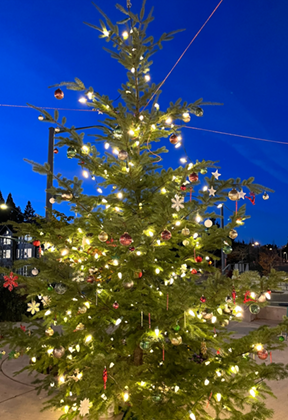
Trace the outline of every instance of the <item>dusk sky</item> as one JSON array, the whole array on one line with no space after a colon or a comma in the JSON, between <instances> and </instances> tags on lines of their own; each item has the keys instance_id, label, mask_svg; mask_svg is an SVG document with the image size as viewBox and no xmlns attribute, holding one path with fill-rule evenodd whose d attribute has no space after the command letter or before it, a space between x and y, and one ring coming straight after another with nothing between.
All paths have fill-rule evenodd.
<instances>
[{"instance_id":1,"label":"dusk sky","mask_svg":"<svg viewBox=\"0 0 288 420\"><path fill-rule=\"evenodd\" d=\"M159 102L162 110L178 98L192 102L202 97L205 101L220 102L225 105L205 107L203 118L192 117L189 126L287 142L288 48L288 2L284 0L224 0L216 12L163 86ZM108 45L98 37L98 32L83 24L84 21L97 25L100 17L90 0L75 1L65 0L35 2L31 0L3 0L1 6L0 44L1 105L24 105L28 103L41 107L54 107L86 110L87 106L77 102L81 95L77 92L64 90L65 96L62 101L57 101L48 86L77 77L100 93L109 95L111 99L117 98L119 88L126 80L126 71L101 48ZM255 207L246 199L247 213L253 217L239 230L239 240L255 240L262 244L275 242L279 246L287 243L288 233L286 214L288 202L287 192L288 182L288 145L272 143L193 130L183 129L184 145L191 159L220 161L222 178L239 177L244 179L254 175L255 181L276 191L266 202L258 195ZM38 121L38 112L26 108L0 106L1 145L0 189L5 199L10 191L15 201L23 209L29 199L38 214L45 215L45 177L32 172L31 166L23 161L23 157L43 164L47 159L49 124ZM156 38L164 32L185 28L154 57L154 64L151 68L151 80L157 84L163 79L220 0L183 0L177 1L147 0L147 11L153 6L155 19L148 31ZM68 160L63 148L55 158L55 172L72 179L75 174L81 178L81 169L75 160ZM98 124L99 116L92 112L60 111L60 117L67 116L67 125L82 126ZM164 166L177 168L184 151L180 148L176 150L163 138L171 153L165 156ZM94 0L114 21L124 19L112 0ZM84 180L84 189L87 193L95 191L93 180ZM137 13L141 5L141 0L132 0L132 11ZM59 211L65 210L65 206L54 206ZM126 6L126 0L119 0L120 5ZM227 209L225 222L230 214ZM228 202L230 209L235 206Z\"/></svg>"}]
</instances>

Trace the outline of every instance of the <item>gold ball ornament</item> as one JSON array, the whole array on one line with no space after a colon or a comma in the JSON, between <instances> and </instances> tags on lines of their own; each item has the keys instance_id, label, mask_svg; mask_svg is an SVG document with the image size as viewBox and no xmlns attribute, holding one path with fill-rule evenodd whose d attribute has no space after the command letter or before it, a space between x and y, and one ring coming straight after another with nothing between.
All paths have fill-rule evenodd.
<instances>
[{"instance_id":1,"label":"gold ball ornament","mask_svg":"<svg viewBox=\"0 0 288 420\"><path fill-rule=\"evenodd\" d=\"M228 196L231 201L237 201L239 199L239 195L238 191L234 188L230 191L229 190Z\"/></svg>"},{"instance_id":2,"label":"gold ball ornament","mask_svg":"<svg viewBox=\"0 0 288 420\"><path fill-rule=\"evenodd\" d=\"M184 122L186 123L190 122L191 118L189 113L188 112L184 112L182 116Z\"/></svg>"},{"instance_id":3,"label":"gold ball ornament","mask_svg":"<svg viewBox=\"0 0 288 420\"><path fill-rule=\"evenodd\" d=\"M81 307L79 307L78 310L78 314L85 314L87 311L87 307L85 306Z\"/></svg>"},{"instance_id":4,"label":"gold ball ornament","mask_svg":"<svg viewBox=\"0 0 288 420\"><path fill-rule=\"evenodd\" d=\"M266 301L266 297L264 293L263 293L257 298L259 299L257 299L259 303L264 303Z\"/></svg>"},{"instance_id":5,"label":"gold ball ornament","mask_svg":"<svg viewBox=\"0 0 288 420\"><path fill-rule=\"evenodd\" d=\"M189 246L190 243L187 239L182 242L184 246Z\"/></svg>"},{"instance_id":6,"label":"gold ball ornament","mask_svg":"<svg viewBox=\"0 0 288 420\"><path fill-rule=\"evenodd\" d=\"M32 275L34 276L38 275L39 272L37 268L35 266L31 271Z\"/></svg>"},{"instance_id":7,"label":"gold ball ornament","mask_svg":"<svg viewBox=\"0 0 288 420\"><path fill-rule=\"evenodd\" d=\"M124 150L120 150L122 151L119 151L118 155L118 159L121 160L126 160L128 156L128 153Z\"/></svg>"},{"instance_id":8,"label":"gold ball ornament","mask_svg":"<svg viewBox=\"0 0 288 420\"><path fill-rule=\"evenodd\" d=\"M53 351L53 356L58 359L59 359L64 356L65 352L65 350L63 346L62 346L58 348L55 348Z\"/></svg>"},{"instance_id":9,"label":"gold ball ornament","mask_svg":"<svg viewBox=\"0 0 288 420\"><path fill-rule=\"evenodd\" d=\"M190 234L190 230L186 227L182 229L181 233L185 236L189 236Z\"/></svg>"},{"instance_id":10,"label":"gold ball ornament","mask_svg":"<svg viewBox=\"0 0 288 420\"><path fill-rule=\"evenodd\" d=\"M204 225L205 227L210 228L213 224L213 223L210 219L206 219L208 220L205 220Z\"/></svg>"},{"instance_id":11,"label":"gold ball ornament","mask_svg":"<svg viewBox=\"0 0 288 420\"><path fill-rule=\"evenodd\" d=\"M182 337L178 335L174 336L176 337L171 338L171 342L173 346L174 345L177 346L182 344Z\"/></svg>"},{"instance_id":12,"label":"gold ball ornament","mask_svg":"<svg viewBox=\"0 0 288 420\"><path fill-rule=\"evenodd\" d=\"M236 230L234 229L232 229L229 233L229 237L232 239L234 239L238 237L238 234Z\"/></svg>"},{"instance_id":13,"label":"gold ball ornament","mask_svg":"<svg viewBox=\"0 0 288 420\"><path fill-rule=\"evenodd\" d=\"M98 236L98 238L101 242L105 242L107 241L109 236L108 235L106 232L102 231Z\"/></svg>"},{"instance_id":14,"label":"gold ball ornament","mask_svg":"<svg viewBox=\"0 0 288 420\"><path fill-rule=\"evenodd\" d=\"M134 282L131 280L129 281L127 281L123 282L123 287L126 289L130 289L134 286Z\"/></svg>"},{"instance_id":15,"label":"gold ball ornament","mask_svg":"<svg viewBox=\"0 0 288 420\"><path fill-rule=\"evenodd\" d=\"M54 334L54 330L50 327L45 330L45 335L49 337L52 337Z\"/></svg>"},{"instance_id":16,"label":"gold ball ornament","mask_svg":"<svg viewBox=\"0 0 288 420\"><path fill-rule=\"evenodd\" d=\"M269 195L265 192L262 197L263 199L264 200L268 200L269 199Z\"/></svg>"}]
</instances>

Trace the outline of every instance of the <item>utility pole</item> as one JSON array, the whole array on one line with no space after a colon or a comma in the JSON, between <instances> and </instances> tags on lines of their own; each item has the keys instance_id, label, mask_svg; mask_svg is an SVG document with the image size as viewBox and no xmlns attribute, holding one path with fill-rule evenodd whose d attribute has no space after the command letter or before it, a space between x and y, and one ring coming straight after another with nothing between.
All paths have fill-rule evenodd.
<instances>
[{"instance_id":1,"label":"utility pole","mask_svg":"<svg viewBox=\"0 0 288 420\"><path fill-rule=\"evenodd\" d=\"M224 274L225 266L225 255L223 251L223 248L221 248L221 269L222 275ZM224 228L224 205L222 205L220 209L221 221L221 228Z\"/></svg>"},{"instance_id":2,"label":"utility pole","mask_svg":"<svg viewBox=\"0 0 288 420\"><path fill-rule=\"evenodd\" d=\"M52 204L50 201L51 195L48 191L53 185L53 176L54 156L54 142L55 128L53 127L49 127L49 134L48 155L48 163L50 166L50 170L51 174L47 175L46 199L46 210L45 214L46 220L49 216L49 212L50 214L52 210Z\"/></svg>"}]
</instances>

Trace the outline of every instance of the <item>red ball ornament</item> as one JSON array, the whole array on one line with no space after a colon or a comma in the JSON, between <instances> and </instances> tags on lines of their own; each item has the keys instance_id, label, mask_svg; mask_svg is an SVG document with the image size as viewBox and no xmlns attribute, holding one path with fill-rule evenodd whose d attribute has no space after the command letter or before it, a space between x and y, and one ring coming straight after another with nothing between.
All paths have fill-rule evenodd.
<instances>
[{"instance_id":1,"label":"red ball ornament","mask_svg":"<svg viewBox=\"0 0 288 420\"><path fill-rule=\"evenodd\" d=\"M220 355L220 351L218 349L216 352L217 355Z\"/></svg>"},{"instance_id":2,"label":"red ball ornament","mask_svg":"<svg viewBox=\"0 0 288 420\"><path fill-rule=\"evenodd\" d=\"M191 274L197 274L197 270L196 269L192 269L191 272Z\"/></svg>"},{"instance_id":3,"label":"red ball ornament","mask_svg":"<svg viewBox=\"0 0 288 420\"><path fill-rule=\"evenodd\" d=\"M37 247L41 246L40 245L40 241L39 240L35 240L34 242L33 240L33 245Z\"/></svg>"},{"instance_id":4,"label":"red ball ornament","mask_svg":"<svg viewBox=\"0 0 288 420\"><path fill-rule=\"evenodd\" d=\"M116 309L120 308L119 307L119 305L117 301L116 300L113 304L113 308Z\"/></svg>"},{"instance_id":5,"label":"red ball ornament","mask_svg":"<svg viewBox=\"0 0 288 420\"><path fill-rule=\"evenodd\" d=\"M141 278L143 275L143 273L141 272L138 273L138 278Z\"/></svg>"},{"instance_id":6,"label":"red ball ornament","mask_svg":"<svg viewBox=\"0 0 288 420\"><path fill-rule=\"evenodd\" d=\"M58 148L55 147L53 151L54 154L58 154L59 152Z\"/></svg>"},{"instance_id":7,"label":"red ball ornament","mask_svg":"<svg viewBox=\"0 0 288 420\"><path fill-rule=\"evenodd\" d=\"M197 173L193 172L195 173L190 174L188 178L189 178L190 182L197 182L199 178Z\"/></svg>"},{"instance_id":8,"label":"red ball ornament","mask_svg":"<svg viewBox=\"0 0 288 420\"><path fill-rule=\"evenodd\" d=\"M264 349L262 350L257 352L257 355L259 359L263 360L267 359L268 355L268 351Z\"/></svg>"},{"instance_id":9,"label":"red ball ornament","mask_svg":"<svg viewBox=\"0 0 288 420\"><path fill-rule=\"evenodd\" d=\"M54 95L56 99L60 100L64 98L64 93L59 87L56 91L55 89Z\"/></svg>"},{"instance_id":10,"label":"red ball ornament","mask_svg":"<svg viewBox=\"0 0 288 420\"><path fill-rule=\"evenodd\" d=\"M206 299L203 294L200 299L201 302L204 303L206 302Z\"/></svg>"},{"instance_id":11,"label":"red ball ornament","mask_svg":"<svg viewBox=\"0 0 288 420\"><path fill-rule=\"evenodd\" d=\"M130 235L126 232L121 236L119 241L121 245L125 246L129 246L133 241Z\"/></svg>"},{"instance_id":12,"label":"red ball ornament","mask_svg":"<svg viewBox=\"0 0 288 420\"><path fill-rule=\"evenodd\" d=\"M184 184L180 186L180 188L182 191L186 191L187 188L186 185L185 186Z\"/></svg>"},{"instance_id":13,"label":"red ball ornament","mask_svg":"<svg viewBox=\"0 0 288 420\"><path fill-rule=\"evenodd\" d=\"M131 252L135 251L135 247L130 247L129 250Z\"/></svg>"},{"instance_id":14,"label":"red ball ornament","mask_svg":"<svg viewBox=\"0 0 288 420\"><path fill-rule=\"evenodd\" d=\"M195 260L197 260L195 261L199 263L202 262L202 257L201 256L197 256Z\"/></svg>"},{"instance_id":15,"label":"red ball ornament","mask_svg":"<svg viewBox=\"0 0 288 420\"><path fill-rule=\"evenodd\" d=\"M170 239L172 236L171 232L165 229L161 234L162 241L163 240L170 240Z\"/></svg>"},{"instance_id":16,"label":"red ball ornament","mask_svg":"<svg viewBox=\"0 0 288 420\"><path fill-rule=\"evenodd\" d=\"M176 145L179 141L179 139L177 135L176 134L172 134L169 139L169 140L171 144Z\"/></svg>"}]
</instances>

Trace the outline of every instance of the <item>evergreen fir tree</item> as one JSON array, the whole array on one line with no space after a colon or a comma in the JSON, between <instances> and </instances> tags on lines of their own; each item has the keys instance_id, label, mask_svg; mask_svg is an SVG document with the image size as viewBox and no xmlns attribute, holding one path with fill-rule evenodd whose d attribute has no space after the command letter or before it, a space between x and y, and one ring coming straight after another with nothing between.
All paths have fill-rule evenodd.
<instances>
[{"instance_id":1,"label":"evergreen fir tree","mask_svg":"<svg viewBox=\"0 0 288 420\"><path fill-rule=\"evenodd\" d=\"M44 257L35 261L40 272L36 278L19 278L27 287L19 293L29 294L29 310L34 316L30 322L31 336L18 328L6 328L3 332L6 342L30 356L32 362L26 369L51 372L40 380L37 388L49 390L50 399L46 406L63 409L62 419L72 419L82 415L95 420L105 413L125 413L125 420L201 420L227 418L232 420L265 419L272 416L262 399L271 391L265 381L287 377L287 369L281 364L256 363L253 356L267 357L269 351L285 347L277 338L281 331L287 331L287 320L278 328L263 327L240 339L232 339L226 328L229 321L241 320L244 300L256 311L265 304L271 288L276 288L280 277L274 270L265 278L255 272L240 274L235 271L232 279L225 277L209 263L215 250L225 247L228 253L232 234L245 220L245 205L239 207L224 229L201 221L217 217L214 207L228 199L237 199L241 188L261 195L265 188L255 183L253 178L223 180L213 175L204 177L205 172L217 169L212 161L190 163L175 169L164 170L160 164L163 154L169 152L172 143L178 142L184 119L203 115L203 100L192 103L177 101L164 111L157 108L159 93L146 105L158 87L144 80L152 64L151 57L164 42L172 39L174 33L165 34L157 41L146 35L147 26L153 20L151 12L145 19L144 3L139 16L119 6L126 18L127 36L121 37L119 24L113 24L104 13L99 27L91 25L100 32L100 37L112 43L111 56L126 68L128 79L119 91L122 98L116 103L91 88L87 89L78 78L74 82L61 84L69 89L83 91L90 106L104 115L95 138L96 145L82 142L85 135L65 126L65 118L58 123L58 112L53 116L39 109L51 123L57 124L68 136L58 136L58 148L68 146L82 166L95 178L99 195L89 196L82 193L81 181L76 178L70 180L60 175L54 177L59 185L50 190L59 203L67 200L78 217L72 218L55 211L48 220L39 220L34 224L22 226L21 232L30 234L45 245ZM43 166L33 162L33 169L44 175L50 174L48 164ZM118 154L107 151L101 156L101 141ZM40 294L45 306L39 311L37 300ZM165 144L152 150L153 145L161 140ZM208 192L199 188L202 183L209 186ZM190 199L190 187L195 189Z\"/></svg>"},{"instance_id":2,"label":"evergreen fir tree","mask_svg":"<svg viewBox=\"0 0 288 420\"><path fill-rule=\"evenodd\" d=\"M1 190L0 193L0 204L6 203L5 202L5 201L3 197Z\"/></svg>"},{"instance_id":3,"label":"evergreen fir tree","mask_svg":"<svg viewBox=\"0 0 288 420\"><path fill-rule=\"evenodd\" d=\"M35 216L35 211L32 206L30 201L29 200L26 206L24 211L23 216L25 222L29 222L33 221L34 218L35 220L36 214Z\"/></svg>"}]
</instances>

